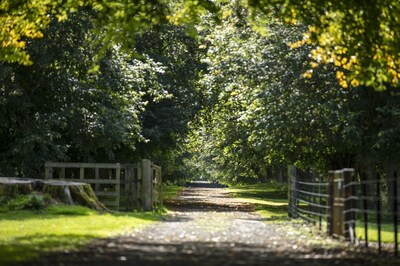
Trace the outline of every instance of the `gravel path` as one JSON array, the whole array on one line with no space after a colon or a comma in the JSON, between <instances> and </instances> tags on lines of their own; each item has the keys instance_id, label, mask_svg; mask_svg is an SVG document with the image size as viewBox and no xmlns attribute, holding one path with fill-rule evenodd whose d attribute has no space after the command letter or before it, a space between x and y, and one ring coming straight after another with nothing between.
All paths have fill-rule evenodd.
<instances>
[{"instance_id":1,"label":"gravel path","mask_svg":"<svg viewBox=\"0 0 400 266\"><path fill-rule=\"evenodd\" d=\"M264 221L262 217L252 211L252 207L231 197L225 188L213 186L207 183L197 183L187 188L178 198L169 204L173 212L161 222L152 225L140 231L135 231L131 234L111 239L98 240L80 252L53 254L29 265L175 265L327 265L400 265L399 261L388 255L375 256L371 251L357 247L349 246L345 243L314 234L307 225L300 223L293 223L289 221L269 222Z\"/></svg>"}]
</instances>

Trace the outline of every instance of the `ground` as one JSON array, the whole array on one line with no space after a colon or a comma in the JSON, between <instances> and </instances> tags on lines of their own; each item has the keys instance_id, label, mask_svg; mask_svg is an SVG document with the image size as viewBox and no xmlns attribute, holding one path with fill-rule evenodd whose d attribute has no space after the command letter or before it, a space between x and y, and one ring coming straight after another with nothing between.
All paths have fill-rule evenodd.
<instances>
[{"instance_id":1,"label":"ground","mask_svg":"<svg viewBox=\"0 0 400 266\"><path fill-rule=\"evenodd\" d=\"M400 261L387 254L377 256L374 250L353 246L338 240L316 235L311 225L288 220L284 221L266 221L258 214L254 212L252 206L236 199L231 197L226 188L205 183L195 183L185 189L178 198L169 202L169 208L173 211L161 221L141 230L137 230L125 235L110 239L104 239L96 241L79 252L69 252L50 254L26 265L152 265L330 265L400 265Z\"/></svg>"}]
</instances>

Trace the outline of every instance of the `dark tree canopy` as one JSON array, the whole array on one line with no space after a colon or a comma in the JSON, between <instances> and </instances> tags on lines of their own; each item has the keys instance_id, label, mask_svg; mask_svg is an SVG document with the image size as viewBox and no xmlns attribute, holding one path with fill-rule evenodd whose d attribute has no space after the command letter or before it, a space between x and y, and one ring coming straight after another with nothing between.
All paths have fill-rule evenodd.
<instances>
[{"instance_id":1,"label":"dark tree canopy","mask_svg":"<svg viewBox=\"0 0 400 266\"><path fill-rule=\"evenodd\" d=\"M177 180L199 175L224 181L263 180L277 177L288 163L322 171L378 161L388 163L398 160L400 100L398 90L400 57L398 29L400 4L392 1L302 1L290 0L230 1L184 0L180 1L148 0L133 1L123 0L106 1L2 0L0 6L0 174L39 177L45 160L104 162L108 161L131 162L147 156L162 165L166 179Z\"/></svg>"}]
</instances>

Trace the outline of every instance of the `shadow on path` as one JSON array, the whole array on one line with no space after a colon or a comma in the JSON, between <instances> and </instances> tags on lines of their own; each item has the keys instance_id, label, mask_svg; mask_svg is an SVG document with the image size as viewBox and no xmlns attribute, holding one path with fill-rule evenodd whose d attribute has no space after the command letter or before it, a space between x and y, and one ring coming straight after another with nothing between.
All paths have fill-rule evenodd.
<instances>
[{"instance_id":1,"label":"shadow on path","mask_svg":"<svg viewBox=\"0 0 400 266\"><path fill-rule=\"evenodd\" d=\"M197 182L189 185L178 198L168 203L174 211L162 221L137 232L115 238L98 240L78 252L52 253L26 265L150 265L249 265L352 265L400 265L399 260L394 259L391 254L376 256L369 250L358 247L348 246L344 243L331 239L313 235L306 235L311 232L307 225L286 221L277 223L265 222L263 218L254 212L251 206L238 201L231 197L225 188L217 185Z\"/></svg>"}]
</instances>

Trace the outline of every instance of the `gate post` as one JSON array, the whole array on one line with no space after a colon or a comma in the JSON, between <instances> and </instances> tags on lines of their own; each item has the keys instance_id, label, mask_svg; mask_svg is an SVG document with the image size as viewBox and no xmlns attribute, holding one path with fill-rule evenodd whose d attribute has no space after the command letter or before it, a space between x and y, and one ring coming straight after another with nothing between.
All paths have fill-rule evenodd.
<instances>
[{"instance_id":1,"label":"gate post","mask_svg":"<svg viewBox=\"0 0 400 266\"><path fill-rule=\"evenodd\" d=\"M344 181L343 178L343 173L342 169L337 171L328 171L329 179L329 207L330 205L329 226L328 231L330 235L340 236L344 236L344 220L343 213L344 209L343 186Z\"/></svg>"},{"instance_id":2,"label":"gate post","mask_svg":"<svg viewBox=\"0 0 400 266\"><path fill-rule=\"evenodd\" d=\"M152 180L151 161L148 159L143 159L142 162L142 188L143 206L143 210L146 211L151 211L152 209Z\"/></svg>"},{"instance_id":3,"label":"gate post","mask_svg":"<svg viewBox=\"0 0 400 266\"><path fill-rule=\"evenodd\" d=\"M351 243L355 243L356 239L355 226L355 200L351 197L355 196L355 183L354 185L355 177L355 172L353 168L343 168L344 188L344 196L345 200L344 211L345 211L344 218L344 235L346 240L350 240Z\"/></svg>"},{"instance_id":4,"label":"gate post","mask_svg":"<svg viewBox=\"0 0 400 266\"><path fill-rule=\"evenodd\" d=\"M293 165L289 165L288 168L288 197L289 201L288 212L289 217L294 218L298 218L296 207L296 200L297 202L296 193L296 167Z\"/></svg>"}]
</instances>

